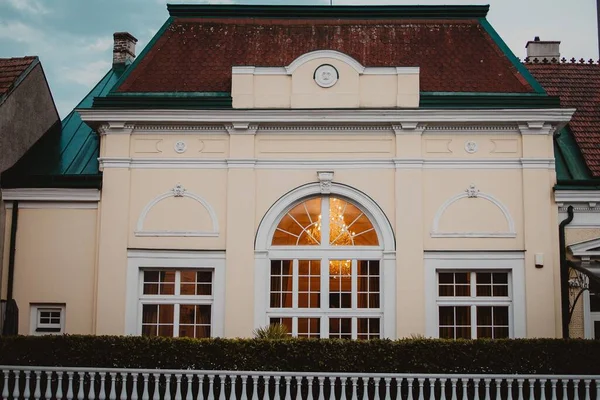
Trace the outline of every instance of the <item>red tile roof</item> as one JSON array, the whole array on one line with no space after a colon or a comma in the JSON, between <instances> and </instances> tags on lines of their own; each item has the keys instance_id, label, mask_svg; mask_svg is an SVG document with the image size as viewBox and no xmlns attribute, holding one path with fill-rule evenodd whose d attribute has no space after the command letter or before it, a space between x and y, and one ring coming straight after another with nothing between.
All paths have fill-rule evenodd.
<instances>
[{"instance_id":1,"label":"red tile roof","mask_svg":"<svg viewBox=\"0 0 600 400\"><path fill-rule=\"evenodd\" d=\"M3 95L11 89L23 72L38 58L36 57L24 57L20 58L0 58L0 95Z\"/></svg>"},{"instance_id":2,"label":"red tile roof","mask_svg":"<svg viewBox=\"0 0 600 400\"><path fill-rule=\"evenodd\" d=\"M516 93L533 92L532 88L477 20L398 20L246 18L231 19L205 18L176 18L118 89L121 92L231 92L231 67L247 65L258 66L286 66L302 54L317 50L336 50L349 55L365 66L420 66L421 90L427 92L493 92Z\"/></svg>"},{"instance_id":3,"label":"red tile roof","mask_svg":"<svg viewBox=\"0 0 600 400\"><path fill-rule=\"evenodd\" d=\"M554 63L538 63L536 64L526 64L527 68L545 89L549 95L560 96L561 107L576 109L569 126L582 153L587 166L595 177L600 177L600 64Z\"/></svg>"}]
</instances>

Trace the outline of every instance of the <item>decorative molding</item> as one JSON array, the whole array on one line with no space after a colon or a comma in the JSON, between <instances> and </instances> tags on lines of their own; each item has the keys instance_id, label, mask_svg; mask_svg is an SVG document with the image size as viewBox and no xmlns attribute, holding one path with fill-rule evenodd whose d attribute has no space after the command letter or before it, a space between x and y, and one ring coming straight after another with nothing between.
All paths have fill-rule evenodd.
<instances>
[{"instance_id":1,"label":"decorative molding","mask_svg":"<svg viewBox=\"0 0 600 400\"><path fill-rule=\"evenodd\" d=\"M421 135L426 129L426 125L413 121L409 121L405 122L401 122L397 124L392 124L392 129L396 135L405 134L417 134Z\"/></svg>"},{"instance_id":2,"label":"decorative molding","mask_svg":"<svg viewBox=\"0 0 600 400\"><path fill-rule=\"evenodd\" d=\"M475 185L471 185L465 191L447 200L438 210L435 215L431 232L431 238L438 238L447 237L456 238L512 238L516 237L516 232L513 218L506 206L493 196L482 192L475 188ZM460 200L466 198L480 198L490 202L500 209L508 225L508 232L439 232L439 224L441 219L446 211L451 205Z\"/></svg>"},{"instance_id":3,"label":"decorative molding","mask_svg":"<svg viewBox=\"0 0 600 400\"><path fill-rule=\"evenodd\" d=\"M186 190L181 184L177 184L172 190L174 198L175 197L184 197Z\"/></svg>"},{"instance_id":4,"label":"decorative molding","mask_svg":"<svg viewBox=\"0 0 600 400\"><path fill-rule=\"evenodd\" d=\"M462 125L469 124L485 126L516 123L529 120L543 120L550 124L564 125L569 121L575 110L559 108L553 109L357 109L337 109L333 110L323 109L312 110L298 109L267 109L234 110L226 109L202 110L143 110L103 109L96 109L77 109L84 122L106 123L106 121L134 121L140 123L174 124L178 123L193 124L231 124L235 122L248 123L273 123L278 124L291 123L298 124L307 123L311 124L317 121L325 121L329 124L348 123L362 123L377 124L390 123L396 125L411 123L429 124L427 130L431 130L430 124L455 124L458 120ZM470 125L467 129L474 129Z\"/></svg>"},{"instance_id":5,"label":"decorative molding","mask_svg":"<svg viewBox=\"0 0 600 400\"><path fill-rule=\"evenodd\" d=\"M596 239L588 240L570 245L567 247L570 249L574 256L580 257L584 257L588 258L600 256L600 238L594 238Z\"/></svg>"},{"instance_id":6,"label":"decorative molding","mask_svg":"<svg viewBox=\"0 0 600 400\"><path fill-rule=\"evenodd\" d=\"M203 168L208 169L244 168L271 169L283 168L306 169L320 168L325 169L366 169L406 168L443 169L519 169L530 168L554 170L554 160L544 158L536 159L503 158L473 159L455 158L451 159L443 158L424 159L420 158L395 158L345 159L240 159L208 158L140 158L112 157L99 157L101 168L168 169L172 168L191 169Z\"/></svg>"},{"instance_id":7,"label":"decorative molding","mask_svg":"<svg viewBox=\"0 0 600 400\"><path fill-rule=\"evenodd\" d=\"M470 140L471 141L466 141L464 147L465 151L470 154L476 153L478 150L478 146L477 142Z\"/></svg>"},{"instance_id":8,"label":"decorative molding","mask_svg":"<svg viewBox=\"0 0 600 400\"><path fill-rule=\"evenodd\" d=\"M100 190L96 189L73 189L51 188L21 188L17 189L1 189L2 200L6 201L10 201L14 200L18 201L63 202L98 202L100 199Z\"/></svg>"},{"instance_id":9,"label":"decorative molding","mask_svg":"<svg viewBox=\"0 0 600 400\"><path fill-rule=\"evenodd\" d=\"M453 139L426 139L425 142L425 149L426 153L453 153L450 147L451 143L452 143Z\"/></svg>"},{"instance_id":10,"label":"decorative molding","mask_svg":"<svg viewBox=\"0 0 600 400\"><path fill-rule=\"evenodd\" d=\"M491 139L491 141L493 148L490 153L497 154L513 154L518 152L518 139Z\"/></svg>"},{"instance_id":11,"label":"decorative molding","mask_svg":"<svg viewBox=\"0 0 600 400\"><path fill-rule=\"evenodd\" d=\"M460 132L467 133L491 133L513 131L518 132L518 125L465 125L456 124L458 125L431 125L427 126L426 133L432 133L441 131L445 132L460 133Z\"/></svg>"},{"instance_id":12,"label":"decorative molding","mask_svg":"<svg viewBox=\"0 0 600 400\"><path fill-rule=\"evenodd\" d=\"M169 134L174 132L183 134L190 133L194 133L211 132L209 133L220 132L225 133L226 131L224 124L216 125L189 125L173 124L169 125L163 124L145 124L143 125L136 125L133 133L162 133Z\"/></svg>"},{"instance_id":13,"label":"decorative molding","mask_svg":"<svg viewBox=\"0 0 600 400\"><path fill-rule=\"evenodd\" d=\"M479 192L478 188L477 190L474 184L472 184L464 191L467 193L467 197L470 198L475 198L479 197L480 190Z\"/></svg>"},{"instance_id":14,"label":"decorative molding","mask_svg":"<svg viewBox=\"0 0 600 400\"><path fill-rule=\"evenodd\" d=\"M350 56L341 52L332 50L317 50L302 55L295 59L289 66L285 67L287 74L293 74L296 69L308 62L314 60L326 58L341 61L349 65L360 74L364 73L365 68L362 64Z\"/></svg>"},{"instance_id":15,"label":"decorative molding","mask_svg":"<svg viewBox=\"0 0 600 400\"><path fill-rule=\"evenodd\" d=\"M322 194L330 194L331 192L332 181L334 176L334 172L332 171L318 171L317 173L320 184L320 189Z\"/></svg>"},{"instance_id":16,"label":"decorative molding","mask_svg":"<svg viewBox=\"0 0 600 400\"><path fill-rule=\"evenodd\" d=\"M563 207L567 203L586 203L591 207L589 208L594 208L596 204L600 204L600 190L556 190L554 194L555 200L559 207Z\"/></svg>"},{"instance_id":17,"label":"decorative molding","mask_svg":"<svg viewBox=\"0 0 600 400\"><path fill-rule=\"evenodd\" d=\"M296 126L292 125L261 125L258 130L258 133L275 131L278 132L320 132L337 133L344 134L350 132L357 132L362 133L366 131L371 131L392 132L392 127L388 124L384 125L307 125L300 125Z\"/></svg>"},{"instance_id":18,"label":"decorative molding","mask_svg":"<svg viewBox=\"0 0 600 400\"><path fill-rule=\"evenodd\" d=\"M198 195L188 192L181 184L177 184L173 189L156 197L145 206L137 221L135 236L140 237L217 237L219 233L218 219L214 210L208 202ZM213 231L184 231L156 230L150 231L144 229L144 223L148 214L155 205L164 200L172 197L179 198L186 197L194 200L201 204L208 213L212 222Z\"/></svg>"},{"instance_id":19,"label":"decorative molding","mask_svg":"<svg viewBox=\"0 0 600 400\"><path fill-rule=\"evenodd\" d=\"M58 202L48 201L19 201L19 209L98 209L98 202L72 202L62 201ZM5 209L13 209L13 203L9 201L4 203Z\"/></svg>"},{"instance_id":20,"label":"decorative molding","mask_svg":"<svg viewBox=\"0 0 600 400\"><path fill-rule=\"evenodd\" d=\"M246 122L235 122L229 125L225 125L227 132L231 135L254 135L258 128L258 124L253 124Z\"/></svg>"},{"instance_id":21,"label":"decorative molding","mask_svg":"<svg viewBox=\"0 0 600 400\"><path fill-rule=\"evenodd\" d=\"M177 141L174 145L174 151L180 154L185 152L187 148L187 146L185 142L183 141Z\"/></svg>"},{"instance_id":22,"label":"decorative molding","mask_svg":"<svg viewBox=\"0 0 600 400\"><path fill-rule=\"evenodd\" d=\"M333 66L329 64L322 64L315 70L314 75L314 79L318 86L325 88L330 88L334 86L338 82L339 78L339 73L337 69Z\"/></svg>"},{"instance_id":23,"label":"decorative molding","mask_svg":"<svg viewBox=\"0 0 600 400\"><path fill-rule=\"evenodd\" d=\"M543 121L538 120L536 121L531 121L524 123L519 124L519 130L522 135L550 135L554 133L555 128L550 124L546 123Z\"/></svg>"},{"instance_id":24,"label":"decorative molding","mask_svg":"<svg viewBox=\"0 0 600 400\"><path fill-rule=\"evenodd\" d=\"M158 153L162 153L160 146L163 141L162 139L149 139L146 138L142 139L134 139L134 153L139 154L143 154L148 153L153 154Z\"/></svg>"}]
</instances>

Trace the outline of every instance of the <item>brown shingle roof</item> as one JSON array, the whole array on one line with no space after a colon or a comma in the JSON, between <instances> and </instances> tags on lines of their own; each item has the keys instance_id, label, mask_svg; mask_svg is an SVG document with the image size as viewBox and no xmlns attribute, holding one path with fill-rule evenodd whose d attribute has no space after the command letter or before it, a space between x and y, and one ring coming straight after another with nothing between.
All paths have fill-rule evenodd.
<instances>
[{"instance_id":1,"label":"brown shingle roof","mask_svg":"<svg viewBox=\"0 0 600 400\"><path fill-rule=\"evenodd\" d=\"M123 92L231 92L231 66L286 66L302 54L317 50L336 50L349 55L365 66L420 66L421 90L427 92L489 92L522 93L534 91L477 20L398 20L246 18L229 19L209 18L176 18L118 89Z\"/></svg>"},{"instance_id":2,"label":"brown shingle roof","mask_svg":"<svg viewBox=\"0 0 600 400\"><path fill-rule=\"evenodd\" d=\"M545 89L549 95L560 96L561 107L577 109L571 120L569 126L582 153L587 166L595 177L600 177L600 64L552 63L539 63L537 64L526 64L528 69Z\"/></svg>"},{"instance_id":3,"label":"brown shingle roof","mask_svg":"<svg viewBox=\"0 0 600 400\"><path fill-rule=\"evenodd\" d=\"M24 71L38 58L36 57L24 57L20 58L0 58L0 95L3 95L10 90Z\"/></svg>"}]
</instances>

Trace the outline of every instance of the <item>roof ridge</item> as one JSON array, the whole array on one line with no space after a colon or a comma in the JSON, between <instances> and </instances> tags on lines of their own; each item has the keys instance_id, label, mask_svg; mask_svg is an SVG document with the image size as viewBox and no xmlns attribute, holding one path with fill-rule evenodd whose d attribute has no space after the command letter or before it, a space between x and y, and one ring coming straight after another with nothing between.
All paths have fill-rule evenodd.
<instances>
[{"instance_id":1,"label":"roof ridge","mask_svg":"<svg viewBox=\"0 0 600 400\"><path fill-rule=\"evenodd\" d=\"M333 17L338 18L357 18L364 19L379 18L447 18L485 18L489 10L489 5L371 5L367 6L345 5L272 5L190 4L168 4L167 8L171 17L207 17L238 18L247 16L254 17L285 18L293 19Z\"/></svg>"},{"instance_id":2,"label":"roof ridge","mask_svg":"<svg viewBox=\"0 0 600 400\"><path fill-rule=\"evenodd\" d=\"M559 59L554 57L552 58L545 57L543 58L533 57L535 58L527 57L523 59L523 63L528 65L535 64L563 64L586 65L593 65L600 64L600 60L596 60L590 59L586 60L583 58L578 59L572 58L569 60L564 57Z\"/></svg>"}]
</instances>

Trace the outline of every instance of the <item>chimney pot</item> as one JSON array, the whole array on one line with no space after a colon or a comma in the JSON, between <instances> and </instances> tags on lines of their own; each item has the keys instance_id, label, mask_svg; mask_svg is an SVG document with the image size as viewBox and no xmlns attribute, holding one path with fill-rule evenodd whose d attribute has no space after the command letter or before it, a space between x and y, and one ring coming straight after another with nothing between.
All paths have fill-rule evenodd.
<instances>
[{"instance_id":1,"label":"chimney pot","mask_svg":"<svg viewBox=\"0 0 600 400\"><path fill-rule=\"evenodd\" d=\"M127 65L131 63L135 58L135 47L138 40L128 32L116 32L113 36L114 40L113 51L113 66L120 65Z\"/></svg>"},{"instance_id":2,"label":"chimney pot","mask_svg":"<svg viewBox=\"0 0 600 400\"><path fill-rule=\"evenodd\" d=\"M528 41L526 45L527 57L531 59L547 60L549 62L554 62L553 59L558 60L560 59L560 41L541 41L539 36L535 36L533 41Z\"/></svg>"}]
</instances>

